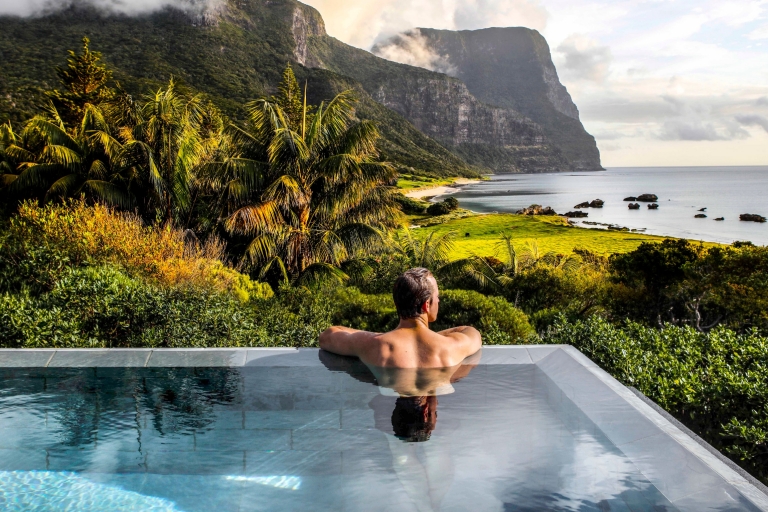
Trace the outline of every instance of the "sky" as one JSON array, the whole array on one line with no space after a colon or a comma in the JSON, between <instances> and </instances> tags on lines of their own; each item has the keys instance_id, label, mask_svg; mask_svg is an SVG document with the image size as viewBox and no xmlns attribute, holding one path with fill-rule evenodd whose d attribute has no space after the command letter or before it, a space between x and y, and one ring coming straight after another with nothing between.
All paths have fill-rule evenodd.
<instances>
[{"instance_id":1,"label":"sky","mask_svg":"<svg viewBox=\"0 0 768 512\"><path fill-rule=\"evenodd\" d=\"M768 165L768 0L353 0L304 0L322 13L330 35L365 50L395 34L417 27L463 30L499 26L523 26L538 30L547 38L561 79L578 105L585 128L597 138L604 166L685 166ZM390 58L450 73L450 63L440 58L422 59L415 44L413 55L386 54Z\"/></svg>"}]
</instances>

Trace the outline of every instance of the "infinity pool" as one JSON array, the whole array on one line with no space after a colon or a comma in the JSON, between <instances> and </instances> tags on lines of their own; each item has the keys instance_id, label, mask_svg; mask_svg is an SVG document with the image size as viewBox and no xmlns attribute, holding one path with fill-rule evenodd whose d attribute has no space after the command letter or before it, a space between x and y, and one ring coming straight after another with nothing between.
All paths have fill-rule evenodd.
<instances>
[{"instance_id":1,"label":"infinity pool","mask_svg":"<svg viewBox=\"0 0 768 512\"><path fill-rule=\"evenodd\" d=\"M211 352L138 352L52 353L43 366L0 368L0 510L272 511L276 510L519 511L548 510L588 511L767 510L765 496L643 403L569 347L521 348L489 349L471 365L434 377L383 374L351 360L315 351L231 351L211 360ZM1 352L0 363L13 367L19 353ZM198 360L218 367L194 366Z\"/></svg>"}]
</instances>

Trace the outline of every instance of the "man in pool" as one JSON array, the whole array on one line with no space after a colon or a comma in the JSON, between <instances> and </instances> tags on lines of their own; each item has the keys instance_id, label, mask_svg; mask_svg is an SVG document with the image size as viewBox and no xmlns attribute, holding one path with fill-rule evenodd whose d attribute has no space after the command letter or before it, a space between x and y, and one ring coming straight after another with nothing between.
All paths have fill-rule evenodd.
<instances>
[{"instance_id":1,"label":"man in pool","mask_svg":"<svg viewBox=\"0 0 768 512\"><path fill-rule=\"evenodd\" d=\"M473 327L457 327L440 332L430 331L429 324L437 320L439 305L439 292L436 280L427 269L418 268L407 271L396 279L393 296L400 322L395 330L383 334L356 330L344 327L331 327L320 335L320 348L342 356L355 356L368 366L384 368L447 368L459 365L464 359L480 350L482 343L480 333Z\"/></svg>"}]
</instances>

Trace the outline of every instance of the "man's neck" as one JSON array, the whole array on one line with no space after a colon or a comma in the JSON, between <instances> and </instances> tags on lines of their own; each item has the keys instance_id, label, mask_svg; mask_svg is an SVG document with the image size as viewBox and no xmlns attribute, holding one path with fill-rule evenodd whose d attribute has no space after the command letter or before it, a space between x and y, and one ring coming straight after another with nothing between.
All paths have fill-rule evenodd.
<instances>
[{"instance_id":1,"label":"man's neck","mask_svg":"<svg viewBox=\"0 0 768 512\"><path fill-rule=\"evenodd\" d=\"M429 323L428 319L426 315L422 315L416 318L406 319L400 319L400 322L397 328L400 329L423 329L421 328L429 329Z\"/></svg>"}]
</instances>

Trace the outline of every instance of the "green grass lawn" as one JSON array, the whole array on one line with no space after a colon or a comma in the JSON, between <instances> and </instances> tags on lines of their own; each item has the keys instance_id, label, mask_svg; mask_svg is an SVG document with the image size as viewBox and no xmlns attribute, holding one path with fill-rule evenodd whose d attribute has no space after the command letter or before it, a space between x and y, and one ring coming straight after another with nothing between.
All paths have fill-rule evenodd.
<instances>
[{"instance_id":1,"label":"green grass lawn","mask_svg":"<svg viewBox=\"0 0 768 512\"><path fill-rule=\"evenodd\" d=\"M453 183L456 178L437 178L415 177L398 179L397 185L398 189L405 191L409 191L434 187L449 185Z\"/></svg>"},{"instance_id":2,"label":"green grass lawn","mask_svg":"<svg viewBox=\"0 0 768 512\"><path fill-rule=\"evenodd\" d=\"M502 233L511 233L516 247L523 248L529 242L536 241L541 252L552 251L561 254L567 254L576 248L587 249L599 254L623 253L632 251L645 241L659 242L667 238L645 234L570 227L562 217L533 217L510 214L487 214L449 221L443 224L412 230L415 237L422 238L433 232L440 234L450 231L456 231L455 246L452 258L460 258L473 255L484 256L493 256L500 253L499 243ZM706 246L717 245L705 243Z\"/></svg>"}]
</instances>

